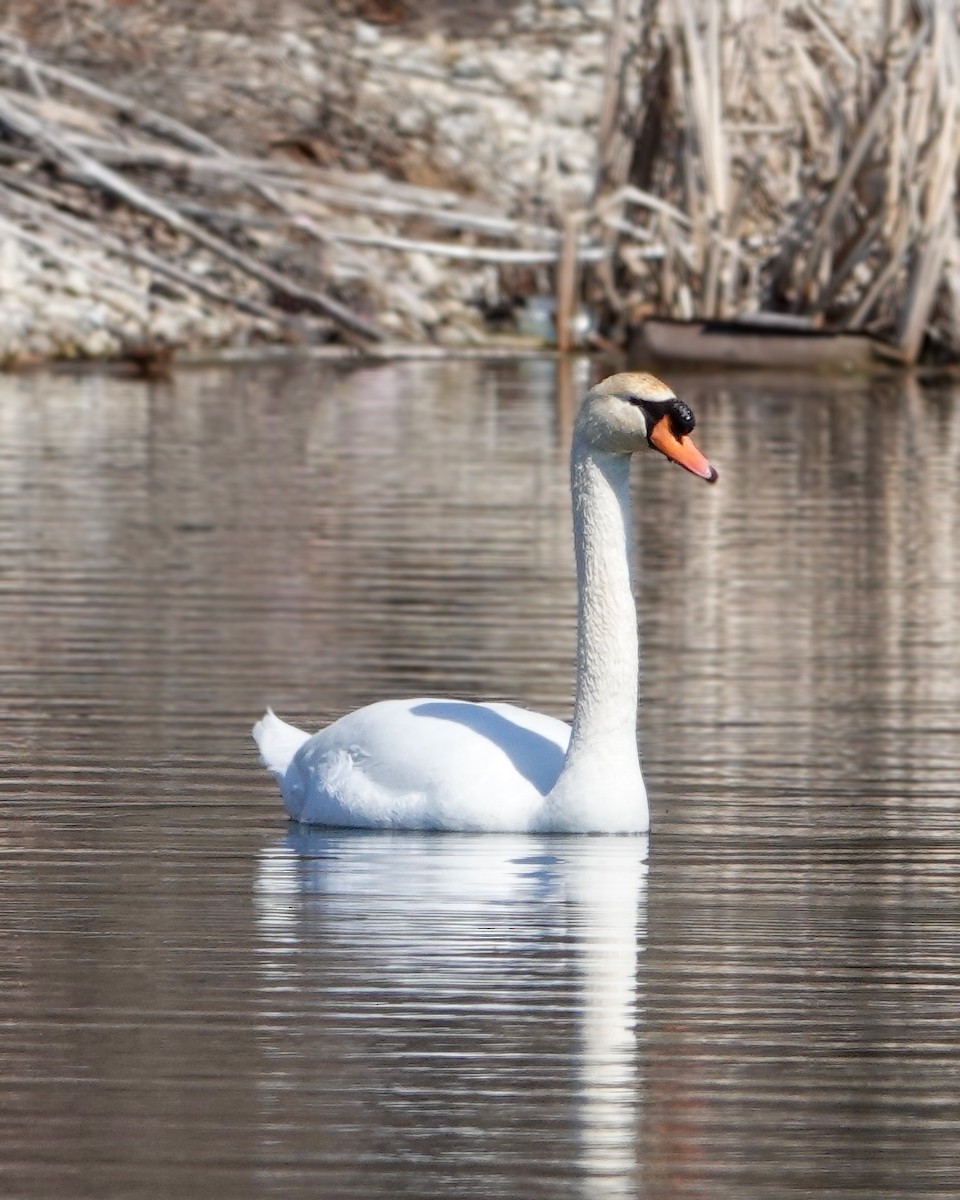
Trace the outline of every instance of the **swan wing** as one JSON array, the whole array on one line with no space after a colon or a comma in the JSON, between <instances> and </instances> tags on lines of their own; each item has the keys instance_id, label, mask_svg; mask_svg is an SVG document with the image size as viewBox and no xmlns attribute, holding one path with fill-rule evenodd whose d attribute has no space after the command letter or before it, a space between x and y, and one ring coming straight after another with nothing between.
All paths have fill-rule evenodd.
<instances>
[{"instance_id":1,"label":"swan wing","mask_svg":"<svg viewBox=\"0 0 960 1200\"><path fill-rule=\"evenodd\" d=\"M570 729L559 720L508 705L419 698L379 702L349 714L299 745L280 781L288 813L303 823L368 828L522 831L531 828L547 794L560 772Z\"/></svg>"}]
</instances>

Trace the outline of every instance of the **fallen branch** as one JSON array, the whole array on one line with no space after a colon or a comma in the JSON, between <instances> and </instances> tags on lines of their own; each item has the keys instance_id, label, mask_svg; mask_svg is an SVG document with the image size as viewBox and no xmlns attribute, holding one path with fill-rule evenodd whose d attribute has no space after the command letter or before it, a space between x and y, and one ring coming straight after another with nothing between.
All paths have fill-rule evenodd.
<instances>
[{"instance_id":1,"label":"fallen branch","mask_svg":"<svg viewBox=\"0 0 960 1200\"><path fill-rule=\"evenodd\" d=\"M29 54L23 42L0 34L0 43L11 46L11 50L0 49L0 60L24 71L32 78L48 79L106 105L144 128L152 129L157 133L192 149L212 155L229 153L211 139L177 120L61 67L51 65Z\"/></svg>"},{"instance_id":2,"label":"fallen branch","mask_svg":"<svg viewBox=\"0 0 960 1200\"><path fill-rule=\"evenodd\" d=\"M102 280L112 288L130 296L145 306L150 306L152 299L148 293L131 285L127 282L98 264L88 262L69 253L49 240L27 230L0 214L0 230L15 237L23 243L39 251L44 255L71 269ZM129 309L119 306L108 293L102 293L97 298L129 316Z\"/></svg>"},{"instance_id":3,"label":"fallen branch","mask_svg":"<svg viewBox=\"0 0 960 1200\"><path fill-rule=\"evenodd\" d=\"M63 139L46 124L14 107L7 101L0 100L0 119L19 135L49 150L55 157L71 164L89 182L164 223L252 277L259 280L293 301L329 317L344 330L366 340L379 341L386 336L377 326L352 312L325 294L309 290L293 283L277 272L257 261L183 216L170 206L158 200Z\"/></svg>"},{"instance_id":4,"label":"fallen branch","mask_svg":"<svg viewBox=\"0 0 960 1200\"><path fill-rule=\"evenodd\" d=\"M22 180L11 178L11 172L1 171L0 179L9 185L7 198L38 219L57 225L69 233L100 246L109 253L148 268L156 274L174 281L187 290L224 305L232 307L280 326L284 324L281 314L253 300L219 288L185 271L144 249L126 244L120 239L103 232L91 223L69 215L53 205L56 197L39 198L43 190Z\"/></svg>"},{"instance_id":5,"label":"fallen branch","mask_svg":"<svg viewBox=\"0 0 960 1200\"><path fill-rule=\"evenodd\" d=\"M463 208L438 207L346 186L337 186L312 177L312 172L298 169L278 177L273 174L271 163L233 157L203 158L156 145L112 143L78 134L68 138L70 145L89 153L102 163L118 166L185 172L192 178L205 175L213 175L246 185L254 184L302 192L313 199L336 207L403 218L420 218L445 227L476 232L496 237L529 238L552 244L559 243L559 233L551 227L523 222L497 215L470 211ZM284 210L291 211L289 203L283 202Z\"/></svg>"},{"instance_id":6,"label":"fallen branch","mask_svg":"<svg viewBox=\"0 0 960 1200\"><path fill-rule=\"evenodd\" d=\"M68 70L45 62L30 55L23 41L0 33L0 46L7 45L9 50L0 49L0 59L33 77L46 78L92 99L123 115L133 123L200 154L227 160L235 167L246 166L255 171L288 177L305 175L305 169L298 163L246 158L235 154L218 142L170 116ZM308 175L316 181L381 195L386 194L407 198L411 202L454 207L462 204L464 198L449 190L427 188L390 179L375 173L361 174L310 166Z\"/></svg>"},{"instance_id":7,"label":"fallen branch","mask_svg":"<svg viewBox=\"0 0 960 1200\"><path fill-rule=\"evenodd\" d=\"M482 262L504 265L525 265L554 264L557 260L556 251L546 251L492 247L477 247L458 244L416 240L386 235L371 235L327 229L323 232L330 240L408 252L416 252L458 260ZM591 244L583 247L578 251L579 260L585 262L598 262L610 252L604 247Z\"/></svg>"}]
</instances>

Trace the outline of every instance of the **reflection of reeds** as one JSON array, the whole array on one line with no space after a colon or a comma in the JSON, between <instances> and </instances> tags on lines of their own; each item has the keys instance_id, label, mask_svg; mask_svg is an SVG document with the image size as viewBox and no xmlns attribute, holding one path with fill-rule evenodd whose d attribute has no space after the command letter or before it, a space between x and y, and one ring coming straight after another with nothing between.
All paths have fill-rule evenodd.
<instances>
[{"instance_id":1,"label":"reflection of reeds","mask_svg":"<svg viewBox=\"0 0 960 1200\"><path fill-rule=\"evenodd\" d=\"M960 148L960 44L953 7L940 0L847 0L802 0L788 5L759 0L622 0L617 4L600 133L598 188L591 216L615 251L615 269L595 270L588 283L623 323L648 315L722 317L762 312L788 313L829 328L870 331L893 343L907 362L917 359L926 338L954 352L960 350L960 251L956 223L956 178Z\"/></svg>"}]
</instances>

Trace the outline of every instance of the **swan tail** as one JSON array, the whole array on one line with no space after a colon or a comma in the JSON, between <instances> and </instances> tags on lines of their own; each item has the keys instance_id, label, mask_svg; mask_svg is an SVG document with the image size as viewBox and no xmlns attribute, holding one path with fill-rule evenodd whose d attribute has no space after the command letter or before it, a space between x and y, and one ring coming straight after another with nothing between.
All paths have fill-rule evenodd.
<instances>
[{"instance_id":1,"label":"swan tail","mask_svg":"<svg viewBox=\"0 0 960 1200\"><path fill-rule=\"evenodd\" d=\"M253 726L252 735L258 747L263 765L281 780L294 756L302 744L309 739L309 734L281 720L269 707L263 717Z\"/></svg>"}]
</instances>

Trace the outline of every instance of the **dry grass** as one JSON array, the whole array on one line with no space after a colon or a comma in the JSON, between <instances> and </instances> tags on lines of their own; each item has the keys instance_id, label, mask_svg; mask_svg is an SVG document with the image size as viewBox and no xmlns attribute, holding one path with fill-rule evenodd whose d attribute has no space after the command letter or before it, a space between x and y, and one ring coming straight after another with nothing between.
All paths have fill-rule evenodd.
<instances>
[{"instance_id":1,"label":"dry grass","mask_svg":"<svg viewBox=\"0 0 960 1200\"><path fill-rule=\"evenodd\" d=\"M330 244L330 214L370 210L371 199L348 178L323 181L323 168L380 169L397 180L398 192L383 192L382 244L437 252L437 228L462 232L509 276L555 259L560 314L573 312L578 287L615 341L645 315L721 318L776 312L819 327L875 333L911 363L924 354L956 357L960 349L960 242L957 235L956 187L960 145L960 41L951 0L614 0L605 103L600 118L596 198L587 212L540 212L533 236L514 219L527 203L521 194L483 235L477 222L492 217L449 195L467 184L434 172L428 147L416 159L351 102L351 79L315 97L279 64L265 31L309 32L315 46L326 47L325 79L355 69L338 49L337 33L358 17L418 31L455 22L463 7L444 0L142 0L8 0L1 22L24 37L44 61L66 66L191 128L189 137L141 122L132 137L117 106L89 101L87 117L101 126L100 144L84 150L118 177L128 176L184 214L223 234L216 208L245 209L234 240L282 255L313 236L314 250ZM52 86L49 97L8 64L5 83L24 92L16 103L48 123L48 132L75 144L84 103ZM5 152L41 170L50 153L21 137ZM492 2L471 6L466 34L505 12ZM276 157L280 149L301 154L295 186ZM234 156L233 191L224 186L223 155ZM272 161L255 169L239 162L257 157ZM299 282L319 294L322 277ZM74 106L72 114L52 107L58 99Z\"/></svg>"},{"instance_id":2,"label":"dry grass","mask_svg":"<svg viewBox=\"0 0 960 1200\"><path fill-rule=\"evenodd\" d=\"M790 314L828 328L869 331L891 342L910 363L926 345L954 355L960 347L960 319L954 274L960 264L956 222L956 182L960 143L960 43L952 5L889 0L885 5L849 3L834 12L813 0L782 4L767 0L660 0L654 19L625 3L623 21L630 29L626 50L615 65L618 101L606 147L596 217L614 244L616 267L589 281L593 295L602 294L614 321L631 321L653 313L678 317L728 317L763 312ZM638 192L673 205L674 214L653 207Z\"/></svg>"}]
</instances>

